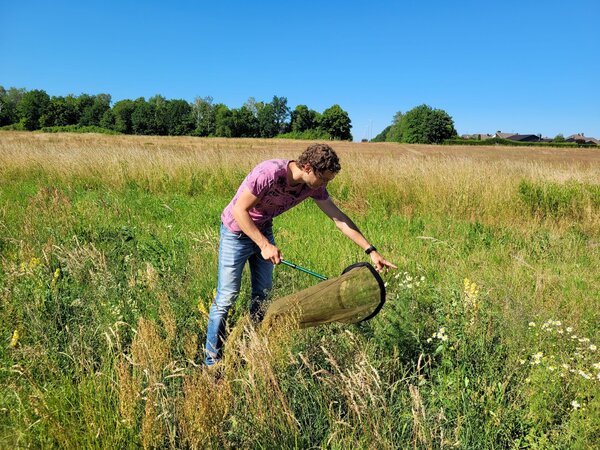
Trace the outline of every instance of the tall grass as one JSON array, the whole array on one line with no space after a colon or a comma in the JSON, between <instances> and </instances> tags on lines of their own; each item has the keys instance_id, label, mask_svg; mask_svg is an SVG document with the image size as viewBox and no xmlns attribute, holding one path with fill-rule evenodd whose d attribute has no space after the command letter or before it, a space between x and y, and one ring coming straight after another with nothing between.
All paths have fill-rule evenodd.
<instances>
[{"instance_id":1,"label":"tall grass","mask_svg":"<svg viewBox=\"0 0 600 450\"><path fill-rule=\"evenodd\" d=\"M215 279L219 216L249 169L264 158L295 158L309 143L289 140L215 139L11 133L0 135L0 335L5 342L0 348L0 443L1 447L143 448L589 448L598 440L599 426L600 320L596 306L600 298L600 155L588 149L534 149L476 148L339 143L336 147L344 170L329 187L332 196L399 270L385 274L389 299L379 315L366 324L298 330L292 321L271 329L253 325L246 314L249 297L248 276L230 318L225 360L213 371L201 367L202 346ZM275 235L286 258L332 277L365 256L308 202L275 220ZM286 295L315 283L304 274L277 266L274 295Z\"/></svg>"}]
</instances>

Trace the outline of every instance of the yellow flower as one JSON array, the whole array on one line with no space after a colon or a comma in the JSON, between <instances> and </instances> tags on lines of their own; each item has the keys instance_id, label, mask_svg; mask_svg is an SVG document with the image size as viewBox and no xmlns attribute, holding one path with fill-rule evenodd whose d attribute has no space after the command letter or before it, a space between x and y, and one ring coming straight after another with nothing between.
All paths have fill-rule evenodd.
<instances>
[{"instance_id":1,"label":"yellow flower","mask_svg":"<svg viewBox=\"0 0 600 450\"><path fill-rule=\"evenodd\" d=\"M198 306L198 309L203 315L208 316L208 312L204 303L202 299L200 299L197 306Z\"/></svg>"},{"instance_id":2,"label":"yellow flower","mask_svg":"<svg viewBox=\"0 0 600 450\"><path fill-rule=\"evenodd\" d=\"M13 334L12 335L10 343L10 347L14 348L15 347L17 346L20 336L18 330L14 330Z\"/></svg>"},{"instance_id":3,"label":"yellow flower","mask_svg":"<svg viewBox=\"0 0 600 450\"><path fill-rule=\"evenodd\" d=\"M28 264L29 268L29 270L33 270L34 269L38 266L40 265L40 261L38 258L34 257L32 257Z\"/></svg>"},{"instance_id":4,"label":"yellow flower","mask_svg":"<svg viewBox=\"0 0 600 450\"><path fill-rule=\"evenodd\" d=\"M475 283L470 281L469 279L465 278L464 281L464 293L465 297L464 302L465 307L476 315L478 311L480 305L478 299L479 291L478 287ZM473 324L475 319L476 318L472 317L470 322Z\"/></svg>"},{"instance_id":5,"label":"yellow flower","mask_svg":"<svg viewBox=\"0 0 600 450\"><path fill-rule=\"evenodd\" d=\"M54 273L53 278L51 284L51 288L55 288L59 277L60 277L60 272L61 274L60 268L57 268Z\"/></svg>"}]
</instances>

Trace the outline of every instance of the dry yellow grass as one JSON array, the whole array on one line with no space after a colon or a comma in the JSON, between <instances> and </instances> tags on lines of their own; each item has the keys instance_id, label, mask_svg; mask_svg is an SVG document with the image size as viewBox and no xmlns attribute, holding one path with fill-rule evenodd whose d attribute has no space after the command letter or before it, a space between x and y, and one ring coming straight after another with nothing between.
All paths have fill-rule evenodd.
<instances>
[{"instance_id":1,"label":"dry yellow grass","mask_svg":"<svg viewBox=\"0 0 600 450\"><path fill-rule=\"evenodd\" d=\"M93 134L51 134L16 132L1 132L0 137L0 161L4 170L29 167L38 164L45 169L66 175L76 171L91 169L97 172L100 167L105 173L113 172L106 169L114 168L118 171L159 168L170 171L182 168L209 166L247 166L268 157L294 158L313 141L278 140L274 139L246 139L141 136L116 136ZM435 162L455 164L467 160L472 163L495 164L528 167L533 173L541 167L550 166L566 175L574 171L598 175L600 171L600 149L532 147L525 148L494 146L445 146L386 143L335 142L331 144L340 155L345 169L363 170L359 166L366 164L370 167L389 170L392 162L401 169L407 163L418 166Z\"/></svg>"},{"instance_id":2,"label":"dry yellow grass","mask_svg":"<svg viewBox=\"0 0 600 450\"><path fill-rule=\"evenodd\" d=\"M367 212L370 200L382 192L395 192L400 201L389 207L410 217L417 207L422 213L445 214L492 224L500 220L522 225L522 213L515 206L518 184L522 180L562 183L575 182L598 185L600 178L600 149L532 147L523 148L495 146L491 147L413 145L390 143L368 143L332 142L341 159L342 171L334 186L348 192L348 198L339 200L341 206L353 213ZM50 134L15 132L2 132L0 136L0 173L6 181L24 171L39 170L60 180L88 179L113 188L121 187L131 180L142 183L150 192L161 191L174 182L189 186L206 175L217 176L235 170L239 179L258 161L270 158L295 158L309 145L311 141L141 136L110 136L94 134ZM589 206L583 212L585 229L598 230L600 221L597 209Z\"/></svg>"}]
</instances>

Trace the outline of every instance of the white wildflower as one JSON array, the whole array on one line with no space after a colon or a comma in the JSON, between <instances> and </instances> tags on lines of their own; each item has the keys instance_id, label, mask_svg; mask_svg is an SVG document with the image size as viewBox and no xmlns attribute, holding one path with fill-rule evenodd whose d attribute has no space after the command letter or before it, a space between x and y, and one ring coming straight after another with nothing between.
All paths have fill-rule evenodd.
<instances>
[{"instance_id":1,"label":"white wildflower","mask_svg":"<svg viewBox=\"0 0 600 450\"><path fill-rule=\"evenodd\" d=\"M590 380L592 376L589 374L579 369L578 374L585 379Z\"/></svg>"},{"instance_id":2,"label":"white wildflower","mask_svg":"<svg viewBox=\"0 0 600 450\"><path fill-rule=\"evenodd\" d=\"M446 331L444 327L441 327L438 332L433 334L432 337L440 340L445 342L446 341L448 340L448 336L446 335Z\"/></svg>"},{"instance_id":3,"label":"white wildflower","mask_svg":"<svg viewBox=\"0 0 600 450\"><path fill-rule=\"evenodd\" d=\"M571 407L572 405L573 410L576 410L580 408L581 407L580 403L575 400L574 399L571 403Z\"/></svg>"},{"instance_id":4,"label":"white wildflower","mask_svg":"<svg viewBox=\"0 0 600 450\"><path fill-rule=\"evenodd\" d=\"M536 326L535 322L529 322L528 326L530 327L534 327Z\"/></svg>"},{"instance_id":5,"label":"white wildflower","mask_svg":"<svg viewBox=\"0 0 600 450\"><path fill-rule=\"evenodd\" d=\"M541 361L543 357L543 353L541 352L535 353L537 354L532 355L532 359L531 364L536 365L540 364Z\"/></svg>"},{"instance_id":6,"label":"white wildflower","mask_svg":"<svg viewBox=\"0 0 600 450\"><path fill-rule=\"evenodd\" d=\"M597 349L596 345L592 344L589 347L590 350L592 351L596 351Z\"/></svg>"},{"instance_id":7,"label":"white wildflower","mask_svg":"<svg viewBox=\"0 0 600 450\"><path fill-rule=\"evenodd\" d=\"M571 327L567 327L566 330L569 334L570 333L573 331L573 328Z\"/></svg>"}]
</instances>

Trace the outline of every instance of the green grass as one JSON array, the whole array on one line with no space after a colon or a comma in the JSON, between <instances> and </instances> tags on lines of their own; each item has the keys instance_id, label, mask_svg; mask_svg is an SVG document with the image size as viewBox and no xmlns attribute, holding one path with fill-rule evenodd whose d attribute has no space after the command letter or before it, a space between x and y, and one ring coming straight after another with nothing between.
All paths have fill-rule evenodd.
<instances>
[{"instance_id":1,"label":"green grass","mask_svg":"<svg viewBox=\"0 0 600 450\"><path fill-rule=\"evenodd\" d=\"M109 171L99 166L96 173L58 174L37 166L0 169L0 391L0 446L8 448L34 447L93 448L315 448L589 448L600 436L600 382L592 365L600 361L600 352L589 348L600 343L600 257L598 237L598 184L519 176L504 171L497 174L498 193L473 187L467 175L438 166L430 167L429 177L412 172L401 182L392 178L368 184L354 171L331 184L331 193L384 255L400 268L385 275L389 300L379 315L368 323L348 326L334 325L304 330L256 330L247 322L248 276L231 316L231 333L220 380L196 366L215 283L219 217L247 170L216 165L169 176L153 168L115 184ZM315 205L307 201L275 220L275 235L286 259L332 277L366 256L340 234ZM313 285L314 278L280 265L275 270L275 293L279 297Z\"/></svg>"}]
</instances>

